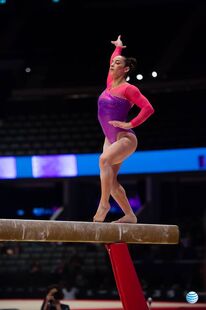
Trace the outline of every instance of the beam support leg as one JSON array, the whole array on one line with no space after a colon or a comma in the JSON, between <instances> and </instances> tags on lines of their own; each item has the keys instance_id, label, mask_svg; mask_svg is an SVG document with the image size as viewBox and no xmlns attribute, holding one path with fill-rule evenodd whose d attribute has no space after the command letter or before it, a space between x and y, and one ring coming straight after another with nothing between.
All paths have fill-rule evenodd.
<instances>
[{"instance_id":1,"label":"beam support leg","mask_svg":"<svg viewBox=\"0 0 206 310\"><path fill-rule=\"evenodd\" d=\"M123 310L149 310L139 280L133 263L126 243L115 243L113 244L107 244L105 245L110 258L111 263L116 283L117 287L123 306Z\"/></svg>"}]
</instances>

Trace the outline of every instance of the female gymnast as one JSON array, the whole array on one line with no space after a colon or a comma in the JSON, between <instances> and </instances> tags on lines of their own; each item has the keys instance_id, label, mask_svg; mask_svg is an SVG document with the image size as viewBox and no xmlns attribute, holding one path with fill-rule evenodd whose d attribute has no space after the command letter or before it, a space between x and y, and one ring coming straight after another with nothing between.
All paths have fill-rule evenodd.
<instances>
[{"instance_id":1,"label":"female gymnast","mask_svg":"<svg viewBox=\"0 0 206 310\"><path fill-rule=\"evenodd\" d=\"M146 97L140 91L137 87L127 82L127 77L135 68L136 62L136 58L129 58L121 55L123 49L127 47L123 45L120 34L116 41L110 41L115 45L115 49L110 59L110 65L107 80L107 87L98 98L98 119L102 128L105 138L102 153L99 160L101 188L101 196L98 208L93 218L93 222L103 222L110 209L109 199L111 194L122 210L125 215L114 222L121 223L137 223L137 218L130 205L124 189L117 180L117 175L123 161L135 151L137 147L137 138L132 128L139 126L145 121L154 113L154 109ZM127 121L128 111L136 104L140 109L138 115L129 122Z\"/></svg>"}]
</instances>

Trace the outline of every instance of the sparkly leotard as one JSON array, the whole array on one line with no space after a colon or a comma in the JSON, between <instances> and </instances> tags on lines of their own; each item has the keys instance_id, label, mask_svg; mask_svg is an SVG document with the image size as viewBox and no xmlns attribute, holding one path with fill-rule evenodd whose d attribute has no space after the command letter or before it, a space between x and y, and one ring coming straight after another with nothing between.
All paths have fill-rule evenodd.
<instances>
[{"instance_id":1,"label":"sparkly leotard","mask_svg":"<svg viewBox=\"0 0 206 310\"><path fill-rule=\"evenodd\" d=\"M141 110L135 118L131 120L132 127L136 127L145 121L154 111L154 110L147 98L143 96L137 87L126 82L112 89L112 78L110 74L108 74L107 81L107 87L98 98L98 119L101 125L103 131L110 143L114 143L117 139L117 134L124 131L129 132L135 134L132 129L123 129L109 124L108 122L112 120L116 120L124 122L127 122L128 113L134 104L138 106ZM114 57L121 54L122 48L117 46L110 59L110 64Z\"/></svg>"},{"instance_id":2,"label":"sparkly leotard","mask_svg":"<svg viewBox=\"0 0 206 310\"><path fill-rule=\"evenodd\" d=\"M102 129L105 135L108 139L110 143L112 143L116 141L117 135L119 132L125 131L135 133L130 129L125 129L119 128L109 124L110 119L111 120L116 120L126 122L128 113L131 107L131 103L126 99L111 95L110 93L105 90L100 96L98 100L98 118L100 123L102 127Z\"/></svg>"}]
</instances>

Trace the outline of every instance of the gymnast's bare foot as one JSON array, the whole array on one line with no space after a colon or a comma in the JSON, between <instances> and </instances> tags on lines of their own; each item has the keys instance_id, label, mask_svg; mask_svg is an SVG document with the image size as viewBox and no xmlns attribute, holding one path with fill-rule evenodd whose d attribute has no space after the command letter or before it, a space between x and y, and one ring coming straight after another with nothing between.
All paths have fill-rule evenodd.
<instances>
[{"instance_id":1,"label":"gymnast's bare foot","mask_svg":"<svg viewBox=\"0 0 206 310\"><path fill-rule=\"evenodd\" d=\"M99 205L96 213L94 217L93 216L93 221L96 222L104 222L105 219L108 212L109 212L110 208L110 204L108 203L105 205Z\"/></svg>"},{"instance_id":2,"label":"gymnast's bare foot","mask_svg":"<svg viewBox=\"0 0 206 310\"><path fill-rule=\"evenodd\" d=\"M129 223L136 224L137 222L137 218L134 213L127 213L129 214L125 214L124 216L117 220L112 222L113 223Z\"/></svg>"}]
</instances>

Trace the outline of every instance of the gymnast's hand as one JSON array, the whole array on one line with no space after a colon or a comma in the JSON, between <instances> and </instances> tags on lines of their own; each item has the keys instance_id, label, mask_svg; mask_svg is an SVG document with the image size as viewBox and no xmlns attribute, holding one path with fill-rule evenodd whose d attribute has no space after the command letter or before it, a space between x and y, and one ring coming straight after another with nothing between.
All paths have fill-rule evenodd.
<instances>
[{"instance_id":1,"label":"gymnast's hand","mask_svg":"<svg viewBox=\"0 0 206 310\"><path fill-rule=\"evenodd\" d=\"M113 127L118 127L124 129L128 129L132 128L132 126L131 122L125 122L117 121L113 120L115 121L110 121L108 122L109 124L115 126Z\"/></svg>"},{"instance_id":2,"label":"gymnast's hand","mask_svg":"<svg viewBox=\"0 0 206 310\"><path fill-rule=\"evenodd\" d=\"M116 41L112 41L110 42L116 46L116 47L120 47L119 46L123 48L126 48L125 44L124 46L121 39L121 35L119 35Z\"/></svg>"}]
</instances>

